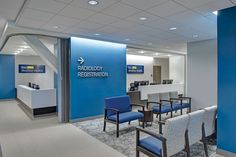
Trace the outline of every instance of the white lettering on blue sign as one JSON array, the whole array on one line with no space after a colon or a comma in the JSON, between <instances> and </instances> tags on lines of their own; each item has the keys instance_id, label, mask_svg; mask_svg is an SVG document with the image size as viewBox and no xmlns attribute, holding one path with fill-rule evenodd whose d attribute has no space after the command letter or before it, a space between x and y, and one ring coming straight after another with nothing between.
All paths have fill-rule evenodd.
<instances>
[{"instance_id":1,"label":"white lettering on blue sign","mask_svg":"<svg viewBox=\"0 0 236 157\"><path fill-rule=\"evenodd\" d=\"M83 65L82 67L83 62L84 64L84 60L81 56L79 60L78 59L79 64L78 69L78 77L81 78L101 78L108 77L109 75L109 73L107 72L103 72L103 67L101 66L85 66Z\"/></svg>"}]
</instances>

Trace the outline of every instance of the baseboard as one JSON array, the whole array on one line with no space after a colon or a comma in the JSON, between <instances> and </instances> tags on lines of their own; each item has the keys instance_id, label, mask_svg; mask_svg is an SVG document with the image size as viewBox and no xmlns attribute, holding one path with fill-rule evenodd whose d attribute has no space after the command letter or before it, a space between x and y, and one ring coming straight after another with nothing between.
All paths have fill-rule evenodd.
<instances>
[{"instance_id":1,"label":"baseboard","mask_svg":"<svg viewBox=\"0 0 236 157\"><path fill-rule=\"evenodd\" d=\"M84 121L91 120L99 118L101 118L105 115L97 115L99 116L95 116L83 118L74 119L69 121L71 123L80 122Z\"/></svg>"},{"instance_id":2,"label":"baseboard","mask_svg":"<svg viewBox=\"0 0 236 157\"><path fill-rule=\"evenodd\" d=\"M0 99L0 102L13 101L17 100L14 98L11 99Z\"/></svg>"},{"instance_id":3,"label":"baseboard","mask_svg":"<svg viewBox=\"0 0 236 157\"><path fill-rule=\"evenodd\" d=\"M218 152L216 153L225 157L236 157L236 154L228 151L217 148L216 152Z\"/></svg>"}]
</instances>

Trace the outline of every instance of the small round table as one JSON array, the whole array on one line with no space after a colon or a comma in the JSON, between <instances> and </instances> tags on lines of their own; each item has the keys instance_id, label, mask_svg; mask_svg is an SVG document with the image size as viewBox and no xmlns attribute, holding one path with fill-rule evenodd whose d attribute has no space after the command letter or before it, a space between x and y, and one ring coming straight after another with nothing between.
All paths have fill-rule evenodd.
<instances>
[{"instance_id":1,"label":"small round table","mask_svg":"<svg viewBox=\"0 0 236 157\"><path fill-rule=\"evenodd\" d=\"M141 110L138 110L138 112L140 112L144 114L144 119L139 120L139 122L143 122L142 123L144 122L146 125L147 127L148 123L152 123L149 125L152 125L153 119L153 111L148 109L149 110L143 110L145 111Z\"/></svg>"}]
</instances>

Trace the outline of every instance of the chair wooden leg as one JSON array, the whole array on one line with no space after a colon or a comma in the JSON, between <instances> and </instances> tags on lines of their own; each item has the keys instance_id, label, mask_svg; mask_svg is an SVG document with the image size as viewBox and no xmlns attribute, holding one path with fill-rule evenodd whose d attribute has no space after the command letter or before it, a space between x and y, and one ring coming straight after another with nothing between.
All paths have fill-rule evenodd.
<instances>
[{"instance_id":1,"label":"chair wooden leg","mask_svg":"<svg viewBox=\"0 0 236 157\"><path fill-rule=\"evenodd\" d=\"M104 124L103 129L104 133L106 130L106 120L104 120Z\"/></svg>"},{"instance_id":2,"label":"chair wooden leg","mask_svg":"<svg viewBox=\"0 0 236 157\"><path fill-rule=\"evenodd\" d=\"M117 125L116 135L118 139L119 136L119 123L115 124Z\"/></svg>"},{"instance_id":3,"label":"chair wooden leg","mask_svg":"<svg viewBox=\"0 0 236 157\"><path fill-rule=\"evenodd\" d=\"M144 129L145 127L145 123L143 119L142 126Z\"/></svg>"},{"instance_id":4,"label":"chair wooden leg","mask_svg":"<svg viewBox=\"0 0 236 157\"><path fill-rule=\"evenodd\" d=\"M206 157L209 157L208 152L206 139L203 139L203 142L205 154Z\"/></svg>"},{"instance_id":5,"label":"chair wooden leg","mask_svg":"<svg viewBox=\"0 0 236 157\"><path fill-rule=\"evenodd\" d=\"M183 113L183 109L181 107L181 116Z\"/></svg>"},{"instance_id":6,"label":"chair wooden leg","mask_svg":"<svg viewBox=\"0 0 236 157\"><path fill-rule=\"evenodd\" d=\"M173 116L173 112L171 110L171 119Z\"/></svg>"},{"instance_id":7,"label":"chair wooden leg","mask_svg":"<svg viewBox=\"0 0 236 157\"><path fill-rule=\"evenodd\" d=\"M129 120L128 124L130 125L131 123Z\"/></svg>"},{"instance_id":8,"label":"chair wooden leg","mask_svg":"<svg viewBox=\"0 0 236 157\"><path fill-rule=\"evenodd\" d=\"M139 151L137 149L136 151L136 157L139 157L140 155Z\"/></svg>"}]
</instances>

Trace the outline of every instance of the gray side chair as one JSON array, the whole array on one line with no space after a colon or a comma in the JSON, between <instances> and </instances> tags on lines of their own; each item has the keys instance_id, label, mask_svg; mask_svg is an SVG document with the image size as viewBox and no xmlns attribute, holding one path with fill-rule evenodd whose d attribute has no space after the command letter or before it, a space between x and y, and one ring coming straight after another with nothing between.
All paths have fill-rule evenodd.
<instances>
[{"instance_id":1,"label":"gray side chair","mask_svg":"<svg viewBox=\"0 0 236 157\"><path fill-rule=\"evenodd\" d=\"M203 143L206 157L209 157L207 149L206 140L204 140L205 134L205 130L203 120L205 112L204 110L199 110L188 114L189 116L189 123L187 128L188 132L188 140L187 144L188 146L188 150L194 144L200 141L204 142ZM188 152L190 152L189 150Z\"/></svg>"},{"instance_id":2,"label":"gray side chair","mask_svg":"<svg viewBox=\"0 0 236 157\"><path fill-rule=\"evenodd\" d=\"M163 135L154 133L143 129L141 128L137 128L136 131L136 157L139 157L140 152L141 152L151 157L169 157L183 150L186 151L190 150L186 148L186 138L188 133L187 132L187 128L189 119L189 115L180 115L182 116L175 117L167 120L164 128ZM141 132L149 135L149 136L142 138L140 138L140 134Z\"/></svg>"}]
</instances>

